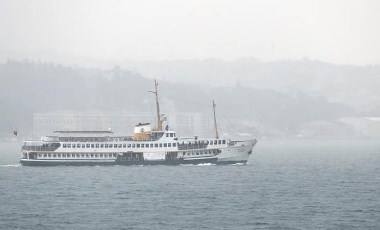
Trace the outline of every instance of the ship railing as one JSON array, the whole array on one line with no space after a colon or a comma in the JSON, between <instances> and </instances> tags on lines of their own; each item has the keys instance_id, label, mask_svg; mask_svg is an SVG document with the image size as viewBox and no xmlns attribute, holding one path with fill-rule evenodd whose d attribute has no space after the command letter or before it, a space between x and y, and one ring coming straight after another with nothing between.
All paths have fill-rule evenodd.
<instances>
[{"instance_id":1,"label":"ship railing","mask_svg":"<svg viewBox=\"0 0 380 230\"><path fill-rule=\"evenodd\" d=\"M61 145L58 143L51 145L44 145L34 146L30 146L26 145L22 146L22 150L27 151L54 151Z\"/></svg>"},{"instance_id":2,"label":"ship railing","mask_svg":"<svg viewBox=\"0 0 380 230\"><path fill-rule=\"evenodd\" d=\"M59 141L62 142L107 142L114 141L112 142L131 141L155 141L159 139L155 138L146 138L138 139L131 137L127 136L129 137L59 137Z\"/></svg>"},{"instance_id":3,"label":"ship railing","mask_svg":"<svg viewBox=\"0 0 380 230\"><path fill-rule=\"evenodd\" d=\"M99 142L116 141L130 141L134 139L131 137L59 137L59 141L64 142Z\"/></svg>"}]
</instances>

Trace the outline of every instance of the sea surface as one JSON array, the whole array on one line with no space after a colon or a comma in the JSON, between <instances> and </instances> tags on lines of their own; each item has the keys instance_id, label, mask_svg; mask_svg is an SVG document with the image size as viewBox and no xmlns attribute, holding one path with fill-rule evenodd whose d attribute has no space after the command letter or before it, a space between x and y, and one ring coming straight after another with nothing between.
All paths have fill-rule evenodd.
<instances>
[{"instance_id":1,"label":"sea surface","mask_svg":"<svg viewBox=\"0 0 380 230\"><path fill-rule=\"evenodd\" d=\"M243 229L380 229L380 141L371 140L349 141L287 141L259 141L247 165L216 166L212 165L190 166L95 166L22 167L18 163L22 143L0 143L0 229Z\"/></svg>"}]
</instances>

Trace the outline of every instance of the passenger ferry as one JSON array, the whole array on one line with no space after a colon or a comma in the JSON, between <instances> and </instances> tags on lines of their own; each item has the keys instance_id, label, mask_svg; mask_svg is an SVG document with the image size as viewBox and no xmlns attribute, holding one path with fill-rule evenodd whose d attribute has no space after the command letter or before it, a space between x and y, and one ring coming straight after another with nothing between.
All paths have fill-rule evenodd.
<instances>
[{"instance_id":1,"label":"passenger ferry","mask_svg":"<svg viewBox=\"0 0 380 230\"><path fill-rule=\"evenodd\" d=\"M157 116L157 127L152 129L150 123L139 124L135 126L133 136L115 136L112 131L56 131L50 136L43 137L38 141L24 141L20 163L27 166L83 165L168 165L193 164L211 163L212 164L223 164L246 163L256 143L256 139L241 141L230 140L219 138L216 124L215 107L215 103L213 102L216 137L212 138L200 139L196 136L189 138L178 138L174 130L169 130L168 126L163 130L162 126L164 120L160 114L159 107L157 89L157 84L155 81L155 91L153 92L156 96Z\"/></svg>"}]
</instances>

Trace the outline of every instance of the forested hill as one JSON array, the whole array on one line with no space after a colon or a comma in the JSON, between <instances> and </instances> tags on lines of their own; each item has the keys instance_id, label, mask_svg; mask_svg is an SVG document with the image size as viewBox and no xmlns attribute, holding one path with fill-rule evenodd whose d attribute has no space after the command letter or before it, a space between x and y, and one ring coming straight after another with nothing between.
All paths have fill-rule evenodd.
<instances>
[{"instance_id":1,"label":"forested hill","mask_svg":"<svg viewBox=\"0 0 380 230\"><path fill-rule=\"evenodd\" d=\"M90 111L105 111L142 112L151 113L153 105L153 95L147 91L153 90L153 81L133 72L116 67L110 70L88 69L77 67L70 67L49 63L22 62L10 60L0 65L0 132L3 137L9 135L15 128L32 131L32 118L34 113L40 113L65 110L85 112ZM159 81L160 98L163 112L169 113L174 111L185 112L209 112L211 108L211 101L216 100L220 116L225 119L244 119L254 121L253 123L282 130L286 124L287 129L295 129L303 123L315 120L328 120L351 115L355 112L344 104L329 103L325 98L307 96L298 92L287 93L246 87L238 84L232 87L216 87Z\"/></svg>"}]
</instances>

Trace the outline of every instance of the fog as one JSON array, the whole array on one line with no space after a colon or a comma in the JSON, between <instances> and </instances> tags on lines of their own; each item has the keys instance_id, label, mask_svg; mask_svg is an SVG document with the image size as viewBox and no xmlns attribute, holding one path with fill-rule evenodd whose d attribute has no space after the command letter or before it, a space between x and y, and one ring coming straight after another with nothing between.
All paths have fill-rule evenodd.
<instances>
[{"instance_id":1,"label":"fog","mask_svg":"<svg viewBox=\"0 0 380 230\"><path fill-rule=\"evenodd\" d=\"M212 99L217 102L217 116L220 132L225 136L252 136L260 138L335 138L376 139L380 137L380 94L378 90L380 83L380 48L379 15L380 5L379 1L304 1L298 0L276 1L168 1L16 1L0 0L0 139L13 139L13 131L17 130L20 137L33 137L47 134L56 129L112 129L116 133L131 134L136 122L155 122L155 105L153 95L147 91L153 90L153 78L159 81L159 99L168 124L183 136L195 135L213 136Z\"/></svg>"}]
</instances>

